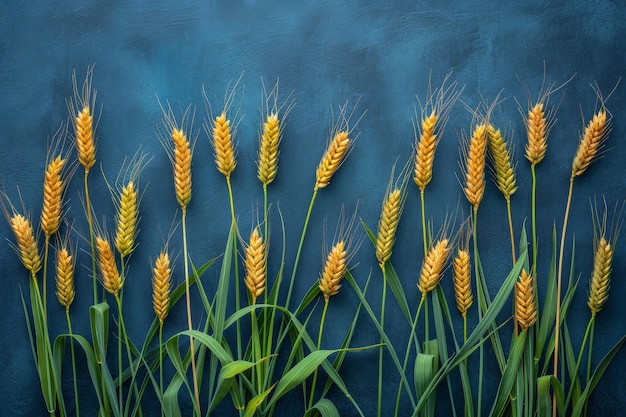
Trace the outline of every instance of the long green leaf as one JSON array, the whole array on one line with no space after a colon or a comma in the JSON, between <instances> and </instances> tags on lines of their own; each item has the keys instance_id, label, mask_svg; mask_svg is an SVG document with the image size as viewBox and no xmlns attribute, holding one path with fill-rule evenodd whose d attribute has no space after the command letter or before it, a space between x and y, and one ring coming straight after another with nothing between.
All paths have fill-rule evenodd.
<instances>
[{"instance_id":1,"label":"long green leaf","mask_svg":"<svg viewBox=\"0 0 626 417\"><path fill-rule=\"evenodd\" d=\"M114 416L121 416L114 382L107 365L106 354L108 340L109 322L109 305L105 302L90 306L90 321L94 350L99 361L101 370L101 375L104 386L104 392L113 409Z\"/></svg>"},{"instance_id":2,"label":"long green leaf","mask_svg":"<svg viewBox=\"0 0 626 417\"><path fill-rule=\"evenodd\" d=\"M550 389L551 387L557 400L557 409L559 417L564 415L564 396L562 387L560 381L550 374L545 376L542 376L537 379L537 409L538 417L548 417L552 416L552 395Z\"/></svg>"},{"instance_id":3,"label":"long green leaf","mask_svg":"<svg viewBox=\"0 0 626 417\"><path fill-rule=\"evenodd\" d=\"M333 402L325 398L323 398L314 404L312 408L305 413L304 417L312 417L319 413L323 417L340 417L339 411L336 407Z\"/></svg>"},{"instance_id":4,"label":"long green leaf","mask_svg":"<svg viewBox=\"0 0 626 417\"><path fill-rule=\"evenodd\" d=\"M528 331L522 331L514 342L503 374L501 378L495 402L492 408L490 415L499 417L503 415L513 387L514 386L526 343Z\"/></svg>"}]
</instances>

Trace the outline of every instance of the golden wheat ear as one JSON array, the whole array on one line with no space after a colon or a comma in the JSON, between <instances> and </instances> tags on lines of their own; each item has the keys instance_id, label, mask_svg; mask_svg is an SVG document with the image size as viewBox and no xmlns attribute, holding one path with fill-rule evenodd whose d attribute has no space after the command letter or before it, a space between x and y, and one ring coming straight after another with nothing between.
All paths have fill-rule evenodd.
<instances>
[{"instance_id":1,"label":"golden wheat ear","mask_svg":"<svg viewBox=\"0 0 626 417\"><path fill-rule=\"evenodd\" d=\"M74 279L75 263L75 258L66 246L62 245L56 252L56 293L60 304L67 309L69 309L75 297Z\"/></svg>"},{"instance_id":2,"label":"golden wheat ear","mask_svg":"<svg viewBox=\"0 0 626 417\"><path fill-rule=\"evenodd\" d=\"M245 254L244 263L246 271L245 280L245 284L250 294L252 303L255 304L258 297L262 295L266 287L266 254L267 252L266 245L261 235L259 225L252 230L250 237L249 242L245 249Z\"/></svg>"},{"instance_id":3,"label":"golden wheat ear","mask_svg":"<svg viewBox=\"0 0 626 417\"><path fill-rule=\"evenodd\" d=\"M575 156L572 163L572 177L581 176L585 171L597 158L601 152L610 131L611 118L606 109L603 108L596 112L585 128L582 136Z\"/></svg>"},{"instance_id":4,"label":"golden wheat ear","mask_svg":"<svg viewBox=\"0 0 626 417\"><path fill-rule=\"evenodd\" d=\"M97 117L94 121L95 108L95 104L97 93L92 87L93 69L95 68L92 66L87 69L86 77L79 88L75 70L72 75L73 95L68 101L68 107L72 120L72 124L74 132L78 159L79 163L88 171L95 165L96 141L96 137L95 133L97 125Z\"/></svg>"},{"instance_id":5,"label":"golden wheat ear","mask_svg":"<svg viewBox=\"0 0 626 417\"><path fill-rule=\"evenodd\" d=\"M471 277L470 258L469 251L460 248L453 260L453 275L456 305L458 310L464 317L473 303L473 296L471 288Z\"/></svg>"},{"instance_id":6,"label":"golden wheat ear","mask_svg":"<svg viewBox=\"0 0 626 417\"><path fill-rule=\"evenodd\" d=\"M489 124L487 128L488 144L489 153L493 166L493 173L494 181L506 200L510 199L517 189L515 171L515 167L512 161L512 145L506 143L503 135L500 130Z\"/></svg>"},{"instance_id":7,"label":"golden wheat ear","mask_svg":"<svg viewBox=\"0 0 626 417\"><path fill-rule=\"evenodd\" d=\"M515 286L515 317L522 330L526 330L534 324L537 318L537 310L532 276L522 269L522 272Z\"/></svg>"},{"instance_id":8,"label":"golden wheat ear","mask_svg":"<svg viewBox=\"0 0 626 417\"><path fill-rule=\"evenodd\" d=\"M466 197L470 204L476 208L479 206L484 194L485 182L486 153L488 140L487 133L487 125L484 123L479 123L474 128L470 139L462 139L461 150L461 166L465 182L463 190Z\"/></svg>"},{"instance_id":9,"label":"golden wheat ear","mask_svg":"<svg viewBox=\"0 0 626 417\"><path fill-rule=\"evenodd\" d=\"M36 239L32 225L28 215L22 215L15 212L11 215L8 215L9 223L17 242L16 250L21 261L25 268L34 276L40 269L42 264Z\"/></svg>"},{"instance_id":10,"label":"golden wheat ear","mask_svg":"<svg viewBox=\"0 0 626 417\"><path fill-rule=\"evenodd\" d=\"M451 251L450 240L446 238L444 238L432 244L423 262L419 279L418 287L423 296L435 289L439 283L442 277Z\"/></svg>"},{"instance_id":11,"label":"golden wheat ear","mask_svg":"<svg viewBox=\"0 0 626 417\"><path fill-rule=\"evenodd\" d=\"M98 266L99 266L102 283L106 291L113 295L118 296L122 288L123 283L116 264L115 257L108 240L105 236L96 236L96 246L98 257Z\"/></svg>"},{"instance_id":12,"label":"golden wheat ear","mask_svg":"<svg viewBox=\"0 0 626 417\"><path fill-rule=\"evenodd\" d=\"M170 297L172 284L171 280L172 272L170 264L170 259L166 248L165 250L161 251L154 264L152 272L153 303L153 307L155 314L161 323L163 323L169 312Z\"/></svg>"}]
</instances>

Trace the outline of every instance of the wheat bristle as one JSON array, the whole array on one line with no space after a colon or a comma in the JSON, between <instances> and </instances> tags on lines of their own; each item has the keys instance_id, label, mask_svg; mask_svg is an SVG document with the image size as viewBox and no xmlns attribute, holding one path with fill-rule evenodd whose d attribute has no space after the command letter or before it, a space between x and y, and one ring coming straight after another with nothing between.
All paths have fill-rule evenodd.
<instances>
[{"instance_id":1,"label":"wheat bristle","mask_svg":"<svg viewBox=\"0 0 626 417\"><path fill-rule=\"evenodd\" d=\"M191 200L191 170L192 154L190 142L187 140L187 136L182 129L174 128L172 131L171 137L174 144L173 161L174 159L174 177L176 198L182 209L184 210Z\"/></svg>"},{"instance_id":2,"label":"wheat bristle","mask_svg":"<svg viewBox=\"0 0 626 417\"><path fill-rule=\"evenodd\" d=\"M525 156L533 167L543 160L547 149L548 124L547 117L544 110L544 106L542 102L538 102L529 111L525 121L527 137L527 142L525 146Z\"/></svg>"},{"instance_id":3,"label":"wheat bristle","mask_svg":"<svg viewBox=\"0 0 626 417\"><path fill-rule=\"evenodd\" d=\"M376 257L382 270L386 262L391 258L393 246L395 239L401 211L401 193L400 189L395 189L388 194L384 202L378 226L378 231L376 243Z\"/></svg>"},{"instance_id":4,"label":"wheat bristle","mask_svg":"<svg viewBox=\"0 0 626 417\"><path fill-rule=\"evenodd\" d=\"M28 218L19 214L14 214L10 219L10 225L17 242L17 250L21 261L26 269L34 275L41 269L41 261L31 222Z\"/></svg>"},{"instance_id":5,"label":"wheat bristle","mask_svg":"<svg viewBox=\"0 0 626 417\"><path fill-rule=\"evenodd\" d=\"M476 126L464 152L465 166L464 164L465 183L464 192L469 202L475 207L479 206L483 196L485 187L485 163L487 143L487 129L485 124L480 124Z\"/></svg>"},{"instance_id":6,"label":"wheat bristle","mask_svg":"<svg viewBox=\"0 0 626 417\"><path fill-rule=\"evenodd\" d=\"M119 204L117 216L117 226L115 240L115 246L121 256L128 256L135 249L135 239L137 231L138 213L138 194L135 185L133 181L129 181L127 185L122 188L119 197Z\"/></svg>"},{"instance_id":7,"label":"wheat bristle","mask_svg":"<svg viewBox=\"0 0 626 417\"><path fill-rule=\"evenodd\" d=\"M73 301L75 296L74 281L74 261L73 257L67 249L63 247L56 251L56 286L57 288L56 293L60 304L68 310Z\"/></svg>"},{"instance_id":8,"label":"wheat bristle","mask_svg":"<svg viewBox=\"0 0 626 417\"><path fill-rule=\"evenodd\" d=\"M163 323L169 312L169 308L171 288L171 274L170 259L168 253L165 251L161 251L155 262L152 278L153 297L153 308L156 315L160 322Z\"/></svg>"},{"instance_id":9,"label":"wheat bristle","mask_svg":"<svg viewBox=\"0 0 626 417\"><path fill-rule=\"evenodd\" d=\"M332 246L331 251L328 253L324 267L320 277L318 286L326 301L328 301L330 297L338 293L341 286L340 283L344 276L347 268L347 255L346 242L342 240Z\"/></svg>"},{"instance_id":10,"label":"wheat bristle","mask_svg":"<svg viewBox=\"0 0 626 417\"><path fill-rule=\"evenodd\" d=\"M522 330L525 330L529 328L535 323L537 316L537 312L534 289L533 286L533 278L523 269L518 281L515 285L515 318Z\"/></svg>"},{"instance_id":11,"label":"wheat bristle","mask_svg":"<svg viewBox=\"0 0 626 417\"><path fill-rule=\"evenodd\" d=\"M50 237L58 231L61 223L62 202L64 183L62 176L62 171L67 161L58 156L48 164L45 173L43 191L44 189L43 203L40 221L41 227L43 232L46 237Z\"/></svg>"},{"instance_id":12,"label":"wheat bristle","mask_svg":"<svg viewBox=\"0 0 626 417\"><path fill-rule=\"evenodd\" d=\"M228 178L234 170L236 166L235 153L230 122L226 117L225 111L215 118L212 131L213 139L212 143L215 157L215 161L218 171Z\"/></svg>"},{"instance_id":13,"label":"wheat bristle","mask_svg":"<svg viewBox=\"0 0 626 417\"><path fill-rule=\"evenodd\" d=\"M319 164L316 173L316 183L315 188L317 189L326 187L334 174L341 165L351 146L351 140L349 137L349 132L344 130L345 131L340 131L335 134Z\"/></svg>"},{"instance_id":14,"label":"wheat bristle","mask_svg":"<svg viewBox=\"0 0 626 417\"><path fill-rule=\"evenodd\" d=\"M416 185L423 191L432 178L432 174L435 152L438 140L435 130L436 123L438 119L438 115L433 111L431 115L423 118L421 124L421 128L419 140L416 147L416 152L414 174L413 178Z\"/></svg>"},{"instance_id":15,"label":"wheat bristle","mask_svg":"<svg viewBox=\"0 0 626 417\"><path fill-rule=\"evenodd\" d=\"M613 249L611 243L602 236L596 245L593 267L591 276L588 303L587 303L593 315L597 314L603 307L608 298L610 286L610 276L612 271Z\"/></svg>"},{"instance_id":16,"label":"wheat bristle","mask_svg":"<svg viewBox=\"0 0 626 417\"><path fill-rule=\"evenodd\" d=\"M420 273L418 287L423 296L435 289L439 283L444 271L451 249L449 246L449 240L446 237L431 246L425 259L424 259Z\"/></svg>"},{"instance_id":17,"label":"wheat bristle","mask_svg":"<svg viewBox=\"0 0 626 417\"><path fill-rule=\"evenodd\" d=\"M500 130L489 124L488 127L488 146L494 167L495 181L498 188L508 201L517 189L515 171L511 159L511 153L507 144L504 139Z\"/></svg>"},{"instance_id":18,"label":"wheat bristle","mask_svg":"<svg viewBox=\"0 0 626 417\"><path fill-rule=\"evenodd\" d=\"M453 260L453 274L455 297L458 310L464 317L473 303L473 296L471 288L470 256L468 251L461 249L457 253Z\"/></svg>"},{"instance_id":19,"label":"wheat bristle","mask_svg":"<svg viewBox=\"0 0 626 417\"><path fill-rule=\"evenodd\" d=\"M112 251L108 240L98 236L96 238L96 245L98 256L98 263L101 275L102 283L107 292L116 296L118 296L123 284L117 268L114 255Z\"/></svg>"},{"instance_id":20,"label":"wheat bristle","mask_svg":"<svg viewBox=\"0 0 626 417\"><path fill-rule=\"evenodd\" d=\"M89 106L85 105L76 116L74 126L76 141L78 159L81 165L87 170L91 169L95 163L95 144L93 128L93 117Z\"/></svg>"},{"instance_id":21,"label":"wheat bristle","mask_svg":"<svg viewBox=\"0 0 626 417\"><path fill-rule=\"evenodd\" d=\"M277 113L273 113L268 115L263 125L263 129L261 137L258 158L258 178L266 186L274 181L277 172L279 152L279 146L281 134L280 127L280 120Z\"/></svg>"},{"instance_id":22,"label":"wheat bristle","mask_svg":"<svg viewBox=\"0 0 626 417\"><path fill-rule=\"evenodd\" d=\"M245 259L244 263L246 269L245 284L251 296L252 304L255 304L258 297L262 295L266 286L266 249L258 227L255 227L251 233L249 243L245 250Z\"/></svg>"},{"instance_id":23,"label":"wheat bristle","mask_svg":"<svg viewBox=\"0 0 626 417\"><path fill-rule=\"evenodd\" d=\"M606 110L602 109L594 115L592 119L588 124L584 131L583 135L580 141L578 149L572 164L572 177L578 176L582 175L598 154L608 136L609 130L610 119L608 119Z\"/></svg>"}]
</instances>

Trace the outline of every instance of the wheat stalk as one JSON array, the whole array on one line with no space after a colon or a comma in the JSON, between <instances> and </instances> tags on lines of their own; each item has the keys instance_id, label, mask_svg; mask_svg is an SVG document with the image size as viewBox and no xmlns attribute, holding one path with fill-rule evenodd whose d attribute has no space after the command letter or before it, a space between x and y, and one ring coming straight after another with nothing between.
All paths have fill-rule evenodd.
<instances>
[{"instance_id":1,"label":"wheat stalk","mask_svg":"<svg viewBox=\"0 0 626 417\"><path fill-rule=\"evenodd\" d=\"M610 131L610 124L611 120L607 115L607 110L603 108L595 114L586 127L579 143L578 149L572 164L572 177L581 176L588 167L595 159L607 138Z\"/></svg>"},{"instance_id":2,"label":"wheat stalk","mask_svg":"<svg viewBox=\"0 0 626 417\"><path fill-rule=\"evenodd\" d=\"M260 233L258 225L253 230L250 236L249 243L245 250L245 258L244 263L246 271L245 282L247 288L250 294L252 300L252 304L255 304L258 297L262 295L265 290L266 284L266 246Z\"/></svg>"},{"instance_id":3,"label":"wheat stalk","mask_svg":"<svg viewBox=\"0 0 626 417\"><path fill-rule=\"evenodd\" d=\"M323 295L326 301L328 301L330 297L338 293L341 286L340 283L344 276L347 268L347 250L345 240L341 240L333 245L330 252L328 253L324 267L319 280L319 288Z\"/></svg>"},{"instance_id":4,"label":"wheat stalk","mask_svg":"<svg viewBox=\"0 0 626 417\"><path fill-rule=\"evenodd\" d=\"M229 178L236 166L235 154L235 150L232 137L233 133L231 129L230 122L227 118L225 112L223 112L215 118L212 127L212 144L215 156L215 161L218 171L222 173L225 177Z\"/></svg>"},{"instance_id":5,"label":"wheat stalk","mask_svg":"<svg viewBox=\"0 0 626 417\"><path fill-rule=\"evenodd\" d=\"M444 271L451 249L449 246L449 239L444 238L431 245L431 246L423 262L419 279L418 287L423 296L434 290L439 283Z\"/></svg>"},{"instance_id":6,"label":"wheat stalk","mask_svg":"<svg viewBox=\"0 0 626 417\"><path fill-rule=\"evenodd\" d=\"M121 190L118 201L119 201L117 217L117 226L115 240L115 246L122 257L128 256L135 249L135 239L137 231L138 215L138 193L135 185L133 181L129 181Z\"/></svg>"},{"instance_id":7,"label":"wheat stalk","mask_svg":"<svg viewBox=\"0 0 626 417\"><path fill-rule=\"evenodd\" d=\"M378 227L378 231L376 243L376 257L382 270L386 262L390 259L402 208L402 194L400 189L396 188L393 191L389 192L384 201Z\"/></svg>"},{"instance_id":8,"label":"wheat stalk","mask_svg":"<svg viewBox=\"0 0 626 417\"><path fill-rule=\"evenodd\" d=\"M75 296L74 281L74 275L75 263L73 257L66 247L61 247L56 253L56 284L57 290L56 292L59 303L68 310L73 301Z\"/></svg>"},{"instance_id":9,"label":"wheat stalk","mask_svg":"<svg viewBox=\"0 0 626 417\"><path fill-rule=\"evenodd\" d=\"M515 317L517 322L524 331L535 323L537 316L537 311L532 276L527 273L525 269L522 269L522 272L519 278L519 280L515 285Z\"/></svg>"},{"instance_id":10,"label":"wheat stalk","mask_svg":"<svg viewBox=\"0 0 626 417\"><path fill-rule=\"evenodd\" d=\"M107 292L116 296L118 296L123 284L115 262L115 258L110 246L109 241L105 238L96 235L96 245L98 256L98 263L101 275L102 283Z\"/></svg>"},{"instance_id":11,"label":"wheat stalk","mask_svg":"<svg viewBox=\"0 0 626 417\"><path fill-rule=\"evenodd\" d=\"M349 136L349 131L345 130L341 130L334 134L332 141L329 144L318 166L316 173L316 182L315 189L324 188L329 184L331 179L334 174L342 164L352 144L352 142Z\"/></svg>"},{"instance_id":12,"label":"wheat stalk","mask_svg":"<svg viewBox=\"0 0 626 417\"><path fill-rule=\"evenodd\" d=\"M485 187L485 161L487 145L487 128L485 124L481 123L476 126L469 141L463 144L462 149L462 158L464 162L462 166L465 179L465 183L464 192L469 202L476 208L479 206L483 196Z\"/></svg>"},{"instance_id":13,"label":"wheat stalk","mask_svg":"<svg viewBox=\"0 0 626 417\"><path fill-rule=\"evenodd\" d=\"M263 125L258 156L258 161L257 165L258 169L258 178L265 186L274 181L277 172L279 152L278 150L281 137L281 127L280 120L277 113L273 112L267 116L266 120Z\"/></svg>"},{"instance_id":14,"label":"wheat stalk","mask_svg":"<svg viewBox=\"0 0 626 417\"><path fill-rule=\"evenodd\" d=\"M44 191L42 211L40 222L43 233L46 237L50 237L58 231L61 221L62 202L64 183L62 176L62 171L67 161L59 156L57 157L50 161L46 169L44 180Z\"/></svg>"},{"instance_id":15,"label":"wheat stalk","mask_svg":"<svg viewBox=\"0 0 626 417\"><path fill-rule=\"evenodd\" d=\"M160 322L163 323L169 312L169 307L171 288L171 274L170 259L166 249L165 251L161 251L155 262L154 267L152 271L153 307L155 313Z\"/></svg>"},{"instance_id":16,"label":"wheat stalk","mask_svg":"<svg viewBox=\"0 0 626 417\"><path fill-rule=\"evenodd\" d=\"M21 261L26 269L34 276L40 269L42 264L32 225L28 218L19 214L13 214L10 218L10 225L17 242L17 251Z\"/></svg>"},{"instance_id":17,"label":"wheat stalk","mask_svg":"<svg viewBox=\"0 0 626 417\"><path fill-rule=\"evenodd\" d=\"M494 174L496 185L508 201L517 189L515 171L512 161L510 147L505 141L500 130L489 124L487 128L488 136L488 146L495 172Z\"/></svg>"},{"instance_id":18,"label":"wheat stalk","mask_svg":"<svg viewBox=\"0 0 626 417\"><path fill-rule=\"evenodd\" d=\"M464 249L459 249L453 260L453 277L456 303L458 311L465 317L467 312L473 303L473 296L471 288L470 256L468 251Z\"/></svg>"}]
</instances>

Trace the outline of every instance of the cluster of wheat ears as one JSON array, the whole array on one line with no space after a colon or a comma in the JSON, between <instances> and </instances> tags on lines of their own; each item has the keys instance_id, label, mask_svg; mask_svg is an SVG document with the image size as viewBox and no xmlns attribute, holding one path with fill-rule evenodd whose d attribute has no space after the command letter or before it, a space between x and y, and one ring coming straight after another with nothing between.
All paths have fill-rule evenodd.
<instances>
[{"instance_id":1,"label":"cluster of wheat ears","mask_svg":"<svg viewBox=\"0 0 626 417\"><path fill-rule=\"evenodd\" d=\"M75 345L84 351L100 415L141 415L146 386L152 384L163 415L179 415L180 387L186 386L194 416L212 412L228 393L233 398L234 415L272 415L280 397L297 387L303 387L303 414L338 415L338 410L326 394L333 384L351 400L356 414L365 415L338 373L346 353L357 349L349 345L359 317L358 311L340 349L322 350L322 334L329 301L347 279L380 336L377 344L359 349L378 349L377 415L400 414L409 403L411 415L435 415L436 390L449 389L452 409L459 407L450 384L454 368L460 371L464 415L483 415L485 396L493 399L490 415L586 415L588 398L625 339L620 340L592 372L592 348L595 318L608 299L613 256L622 221L621 210L593 207L594 239L593 267L588 289L589 323L577 355L565 319L578 281L564 277L563 264L568 218L574 183L601 154L610 132L612 117L598 88L596 111L582 131L572 165L567 204L559 243L554 230L552 267L545 285L544 306L540 308L537 280L536 185L535 167L545 158L557 108L549 100L558 88L543 88L537 99L520 108L527 136L524 155L532 172L531 237L512 223L511 198L518 188L511 144L493 119L499 100L473 108L470 133L461 137L460 156L462 190L470 206L470 217L459 222L449 216L436 234L426 214L425 191L431 181L436 150L453 107L464 90L448 77L420 103L415 120L415 151L398 175L392 170L376 232L363 225L373 247L383 278L380 311L372 309L366 293L369 280L358 285L348 265L361 243L354 215L345 220L343 213L332 243L327 247L319 278L296 307L291 300L306 231L318 191L326 187L347 158L356 138L355 127L363 116L342 105L317 170L311 198L286 295L283 291L284 248L279 272L268 272L269 244L268 187L277 177L280 145L286 119L294 104L292 97L278 98L278 84L264 96L256 173L264 192L263 218L253 226L247 242L237 225L230 177L238 164L235 138L238 114L233 109L238 84L228 91L223 109L207 118L203 126L213 148L215 165L227 182L231 213L231 232L223 255L218 290L212 301L202 285L202 275L218 258L196 268L188 254L186 216L192 197L192 161L194 154L193 112L190 107L178 120L171 108L162 106L164 117L158 136L172 164L175 198L181 208L183 283L175 289L169 239L154 261L152 271L152 299L156 319L143 344L135 345L129 340L123 318L122 298L129 262L136 247L142 194L139 177L149 158L139 153L121 168L116 184L109 184L116 210L114 231L97 222L89 190L89 174L96 163L96 130L98 115L90 68L83 84L73 78L74 94L68 101L70 124L58 130L46 164L40 227L45 239L41 256L39 237L27 210L16 207L4 194L3 209L15 237L14 249L30 275L30 315L25 315L44 397L50 415L71 415L61 388L62 347L70 344L74 386L74 414L80 414ZM477 214L486 188L488 167L507 204L512 269L494 298L489 293L477 246ZM91 340L73 333L69 310L75 298L75 271L79 246L71 222L64 226L66 184L81 165L84 176L84 204L89 234L81 239L89 246L93 284L93 305L90 310ZM416 286L422 297L416 309L407 304L405 292L415 290L409 278L397 273L391 263L394 241L412 178L420 193L423 259ZM50 249L55 254L54 270L58 302L65 308L68 332L52 340L48 331L47 275ZM384 330L387 289L390 287L410 329L406 349L398 349ZM163 326L169 311L184 295L188 327L163 343ZM463 319L463 336L455 335L453 318L439 284L451 264L455 304ZM501 375L496 395L483 395L483 369L486 354L497 360ZM307 327L310 316L300 318L320 292L324 300L316 344ZM117 304L117 358L108 358L108 298ZM383 394L386 361L399 374L395 410ZM205 310L202 322L192 320L191 287L199 292ZM512 326L497 322L500 311L513 300ZM226 300L231 281L235 287L235 308L227 318ZM476 300L478 325L468 330L467 315ZM323 391L315 390L321 368L328 379ZM511 339L508 356L500 339L510 331ZM229 326L236 326L236 342L223 334ZM240 299L239 280L245 285L247 306ZM478 366L467 365L471 355L479 357ZM109 367L108 360L117 361L117 374ZM163 371L167 366L173 376L166 382ZM586 351L587 371L579 369ZM208 372L209 386L202 386L204 372ZM181 353L179 342L189 341ZM158 343L150 343L158 330Z\"/></svg>"}]
</instances>

